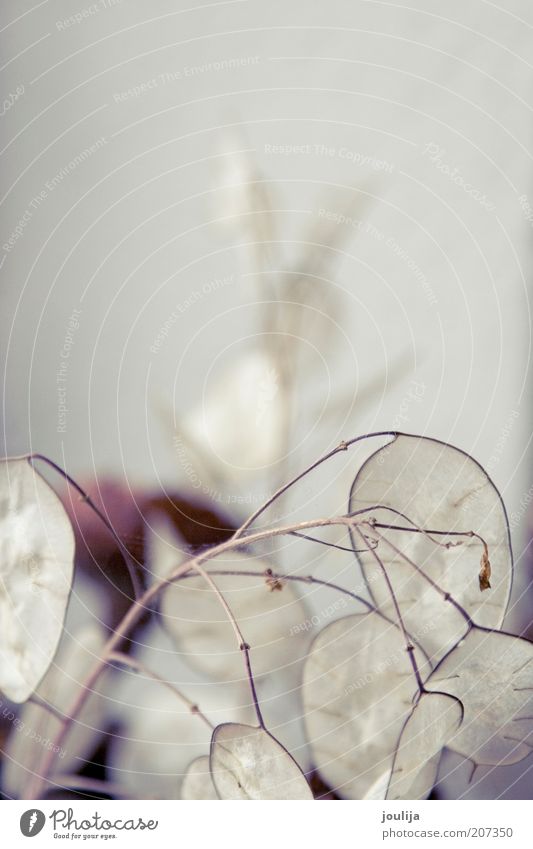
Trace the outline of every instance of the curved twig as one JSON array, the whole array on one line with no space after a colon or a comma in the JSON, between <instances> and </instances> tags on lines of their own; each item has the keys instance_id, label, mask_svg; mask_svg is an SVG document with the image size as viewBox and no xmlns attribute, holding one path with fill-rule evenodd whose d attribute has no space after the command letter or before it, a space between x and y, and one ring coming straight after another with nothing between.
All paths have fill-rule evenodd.
<instances>
[{"instance_id":1,"label":"curved twig","mask_svg":"<svg viewBox=\"0 0 533 849\"><path fill-rule=\"evenodd\" d=\"M448 592L444 590L411 559L385 536L376 531L381 540L391 548L400 557L416 570L418 574L422 577L442 596L444 600L452 604L464 619L470 628L475 624L469 614L455 598Z\"/></svg>"},{"instance_id":2,"label":"curved twig","mask_svg":"<svg viewBox=\"0 0 533 849\"><path fill-rule=\"evenodd\" d=\"M29 463L33 466L33 461L38 460L44 462L64 479L69 486L73 487L80 496L81 500L88 505L110 533L117 544L124 558L131 582L135 600L137 600L142 595L143 589L137 574L136 567L138 563L103 512L97 506L89 495L66 471L53 461L44 455L37 453L25 455Z\"/></svg>"},{"instance_id":3,"label":"curved twig","mask_svg":"<svg viewBox=\"0 0 533 849\"><path fill-rule=\"evenodd\" d=\"M176 695L178 699L188 707L191 713L197 716L213 731L214 726L201 710L197 704L193 702L171 683L154 672L143 663L121 652L111 652L107 659L108 663L115 663L120 664L129 668L152 679L168 689Z\"/></svg>"},{"instance_id":4,"label":"curved twig","mask_svg":"<svg viewBox=\"0 0 533 849\"><path fill-rule=\"evenodd\" d=\"M415 648L406 629L400 609L390 578L384 565L376 550L377 545L368 549L371 554L379 566L381 570L390 593L397 617L399 626L405 641L405 645L413 670L420 694L424 691L424 686L415 656ZM358 527L353 528L364 543L365 537Z\"/></svg>"},{"instance_id":5,"label":"curved twig","mask_svg":"<svg viewBox=\"0 0 533 849\"><path fill-rule=\"evenodd\" d=\"M396 431L380 431L355 437L347 441L343 441L335 448L316 461L281 487L258 508L250 516L233 534L232 539L239 539L244 533L255 521L264 512L282 495L294 485L322 464L337 454L346 451L354 444L363 440L375 437L390 436L395 438L401 434Z\"/></svg>"}]
</instances>

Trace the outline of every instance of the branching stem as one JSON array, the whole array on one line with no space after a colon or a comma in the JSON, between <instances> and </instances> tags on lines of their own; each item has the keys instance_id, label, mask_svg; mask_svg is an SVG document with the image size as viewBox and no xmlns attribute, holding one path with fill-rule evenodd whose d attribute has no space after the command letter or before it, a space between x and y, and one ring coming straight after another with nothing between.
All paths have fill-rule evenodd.
<instances>
[{"instance_id":1,"label":"branching stem","mask_svg":"<svg viewBox=\"0 0 533 849\"><path fill-rule=\"evenodd\" d=\"M438 592L442 596L444 600L452 604L455 608L465 620L469 628L473 627L474 623L472 619L465 609L456 600L450 593L444 590L419 566L386 537L376 531L378 537L396 553L400 557L406 562Z\"/></svg>"},{"instance_id":2,"label":"branching stem","mask_svg":"<svg viewBox=\"0 0 533 849\"><path fill-rule=\"evenodd\" d=\"M77 717L100 675L107 664L109 656L116 651L146 610L163 588L184 574L226 552L238 549L269 538L288 534L295 530L301 530L338 525L347 525L355 520L344 517L336 517L331 519L313 520L275 529L269 529L250 534L244 539L231 539L205 550L179 566L167 577L156 582L143 593L131 606L108 640L99 659L95 663L66 713L68 720L63 723L56 736L53 746L47 753L43 761L40 774L33 777L28 788L28 798L39 798L54 764L55 753L61 746L68 734L70 723Z\"/></svg>"},{"instance_id":3,"label":"branching stem","mask_svg":"<svg viewBox=\"0 0 533 849\"><path fill-rule=\"evenodd\" d=\"M239 539L254 522L261 515L282 495L294 485L322 464L337 454L346 451L354 444L369 438L390 436L395 438L402 434L396 431L383 431L363 435L353 438L347 441L343 441L335 448L320 458L281 487L270 497L254 512L248 518L234 534L232 539Z\"/></svg>"},{"instance_id":4,"label":"branching stem","mask_svg":"<svg viewBox=\"0 0 533 849\"><path fill-rule=\"evenodd\" d=\"M202 565L227 552L231 552L265 540L287 535L301 535L308 530L342 525L360 537L365 547L378 562L389 587L398 618L398 624L404 636L420 691L423 686L414 654L389 577L372 541L360 530L359 525L363 525L387 544L423 575L446 600L451 602L471 626L472 621L464 609L447 593L442 590L412 561L378 531L383 524L368 519L368 513L383 508L379 505L363 508L349 514L332 518L310 520L276 528L269 528L253 532L249 531L250 525L278 498L294 484L327 460L361 440L376 436L400 436L397 431L385 431L358 437L342 443L283 486L249 517L230 539L202 551L177 567L167 577L156 582L141 594L137 574L129 552L109 521L80 486L62 469L43 455L37 454L28 455L28 461L42 460L61 475L86 501L110 532L125 556L136 595L135 600L105 645L103 650L61 721L61 726L51 748L44 758L40 775L35 775L28 789L29 798L38 798L46 785L54 763L54 750L58 751L68 734L70 725L77 717L102 672L109 662L123 662L128 656L120 653L119 647L161 591L174 582L197 572L212 588L231 622L240 649L243 653L250 687L259 724L264 727L250 662L250 649L226 600L212 579L214 571L206 572ZM391 508L386 508L408 522L411 527L397 529L426 534L435 544L448 548L452 543L440 543L431 536L445 534L440 531L430 531L420 528L405 515ZM286 576L285 580L299 580L331 587L347 593L371 609L372 605L350 592L334 584L310 577ZM454 531L447 535L476 537L485 542L472 531L462 532ZM323 542L312 537L306 537L312 541Z\"/></svg>"},{"instance_id":5,"label":"branching stem","mask_svg":"<svg viewBox=\"0 0 533 849\"><path fill-rule=\"evenodd\" d=\"M380 568L390 593L397 618L399 627L404 637L405 645L413 670L420 694L425 690L416 659L415 654L415 648L406 629L397 599L390 579L386 569L382 561L377 552L377 546L373 546L368 549ZM354 527L355 531L363 543L365 543L365 537L359 527ZM372 529L372 525L368 523L368 527Z\"/></svg>"},{"instance_id":6,"label":"branching stem","mask_svg":"<svg viewBox=\"0 0 533 849\"><path fill-rule=\"evenodd\" d=\"M246 642L235 617L223 594L213 580L210 574L206 572L198 562L194 562L193 567L211 588L225 611L236 636L239 650L243 652L245 662L245 666L251 693L257 718L260 726L264 728L264 723L258 699L250 661L250 647Z\"/></svg>"}]
</instances>

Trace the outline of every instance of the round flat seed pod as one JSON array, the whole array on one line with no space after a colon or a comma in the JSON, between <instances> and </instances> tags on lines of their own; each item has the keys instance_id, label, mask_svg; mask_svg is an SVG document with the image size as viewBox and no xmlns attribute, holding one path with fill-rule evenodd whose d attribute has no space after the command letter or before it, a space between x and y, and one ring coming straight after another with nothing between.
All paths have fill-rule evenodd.
<instances>
[{"instance_id":1,"label":"round flat seed pod","mask_svg":"<svg viewBox=\"0 0 533 849\"><path fill-rule=\"evenodd\" d=\"M324 628L314 640L304 668L303 697L306 729L314 764L326 782L338 794L346 798L361 799L384 773L390 773L397 743L403 726L411 710L418 687L400 629L377 612L370 611L337 620ZM417 663L422 670L427 662L422 653L416 651Z\"/></svg>"},{"instance_id":2,"label":"round flat seed pod","mask_svg":"<svg viewBox=\"0 0 533 849\"><path fill-rule=\"evenodd\" d=\"M391 511L399 511L419 527L449 535L434 534L432 538L418 532L376 527L377 552L386 569L408 631L415 636L435 665L465 634L465 620L392 545L413 562L445 592L450 593L479 625L498 629L503 621L510 593L513 567L507 516L499 493L483 468L466 453L436 440L401 434L370 457L362 466L353 483L349 500L349 512L376 507L367 514L382 525L411 527L410 522ZM384 611L391 603L390 592L379 566L370 551L357 554L372 597L379 609ZM467 532L474 531L485 539L488 547L489 563L483 563L483 546L476 537L454 536L449 532ZM354 548L361 549L359 537L354 533ZM438 544L443 542L462 543L448 548Z\"/></svg>"},{"instance_id":3,"label":"round flat seed pod","mask_svg":"<svg viewBox=\"0 0 533 849\"><path fill-rule=\"evenodd\" d=\"M182 800L218 800L218 798L211 776L208 756L201 756L193 761L188 768L183 780L181 790L181 796Z\"/></svg>"},{"instance_id":4,"label":"round flat seed pod","mask_svg":"<svg viewBox=\"0 0 533 849\"><path fill-rule=\"evenodd\" d=\"M57 648L62 631L72 582L74 554L74 537L71 525L60 499L26 459L0 460L0 690L13 702L24 703L36 689L49 667Z\"/></svg>"},{"instance_id":5,"label":"round flat seed pod","mask_svg":"<svg viewBox=\"0 0 533 849\"><path fill-rule=\"evenodd\" d=\"M461 701L464 707L464 719L460 730L449 743L449 747L477 764L502 765L517 763L528 755L533 747L533 644L528 640L502 632L473 627L461 643L446 656L432 673L426 684L428 690L440 690L451 694Z\"/></svg>"},{"instance_id":6,"label":"round flat seed pod","mask_svg":"<svg viewBox=\"0 0 533 849\"><path fill-rule=\"evenodd\" d=\"M403 728L395 755L393 768L386 798L390 800L407 799L426 799L435 783L442 749L459 729L463 718L463 707L457 699L443 693L422 693Z\"/></svg>"}]
</instances>

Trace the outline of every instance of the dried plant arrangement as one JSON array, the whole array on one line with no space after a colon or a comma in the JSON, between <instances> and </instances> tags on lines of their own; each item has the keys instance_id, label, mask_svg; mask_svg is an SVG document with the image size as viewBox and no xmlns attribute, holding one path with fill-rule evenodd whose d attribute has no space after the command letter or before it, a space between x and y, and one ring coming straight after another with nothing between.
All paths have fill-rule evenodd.
<instances>
[{"instance_id":1,"label":"dried plant arrangement","mask_svg":"<svg viewBox=\"0 0 533 849\"><path fill-rule=\"evenodd\" d=\"M443 750L451 750L477 767L515 764L531 754L533 726L533 643L502 630L512 583L513 562L507 516L501 497L485 470L464 451L434 439L390 430L344 441L281 486L223 541L191 550L162 514L154 517L143 558L136 557L83 488L55 463L37 454L3 460L0 467L0 689L4 706L9 702L14 726L6 745L1 787L6 796L31 800L72 791L116 798L251 799L425 799L435 786ZM131 604L113 629L95 619L88 627L63 629L74 575L74 532L66 510L44 476L45 470L62 475L71 496L81 499L115 539L131 578ZM344 513L296 521L273 521L269 511L337 456L373 439L379 444L355 474ZM334 580L276 566L264 546L280 539L353 555L353 578L362 573L363 586L340 585ZM138 702L133 746L116 734L107 774L98 780L79 769L127 704L120 688L125 679L139 681L144 703ZM165 636L170 667L178 656L199 676L201 698L195 698L149 664L150 640ZM327 588L337 614L310 639L304 589ZM270 718L277 678L282 693L296 693L294 717ZM155 771L146 722L155 722L150 706L157 702L165 747L156 749L160 769ZM240 686L238 699L224 703L224 685ZM286 731L292 721L300 726L300 738Z\"/></svg>"}]
</instances>

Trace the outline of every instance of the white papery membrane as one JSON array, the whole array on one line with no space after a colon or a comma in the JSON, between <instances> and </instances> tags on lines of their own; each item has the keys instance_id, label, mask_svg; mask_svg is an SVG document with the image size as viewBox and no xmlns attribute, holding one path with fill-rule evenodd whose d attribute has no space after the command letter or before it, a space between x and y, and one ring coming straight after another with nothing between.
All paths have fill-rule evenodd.
<instances>
[{"instance_id":1,"label":"white papery membrane","mask_svg":"<svg viewBox=\"0 0 533 849\"><path fill-rule=\"evenodd\" d=\"M464 718L460 729L447 746L477 764L496 765L507 765L519 762L531 753L533 746L533 643L526 639L502 632L486 630L474 626L459 645L444 658L430 676L426 685L428 690L440 690L451 694L461 701L464 707Z\"/></svg>"},{"instance_id":2,"label":"white papery membrane","mask_svg":"<svg viewBox=\"0 0 533 849\"><path fill-rule=\"evenodd\" d=\"M382 529L377 551L391 581L407 630L415 635L435 666L466 632L465 618L402 557L387 544L387 539L407 556L445 592L449 592L479 625L497 629L502 625L510 594L513 564L506 511L498 491L482 467L468 455L456 448L436 440L402 434L373 454L363 465L354 480L349 500L349 512L380 505L367 515L384 524L410 527L410 523L386 508L400 511L420 528L445 532L474 531L486 540L491 566L490 589L481 590L479 576L483 546L477 538L434 535L436 542L421 533ZM372 598L379 609L385 612L390 608L391 595L380 568L371 552L357 553ZM463 543L448 549L439 544L447 541ZM357 537L353 547L362 548Z\"/></svg>"},{"instance_id":3,"label":"white papery membrane","mask_svg":"<svg viewBox=\"0 0 533 849\"><path fill-rule=\"evenodd\" d=\"M219 798L225 800L313 800L313 794L303 774L295 761L283 746L268 732L263 728L234 723L219 725L214 731L211 742L210 761L212 779Z\"/></svg>"},{"instance_id":4,"label":"white papery membrane","mask_svg":"<svg viewBox=\"0 0 533 849\"><path fill-rule=\"evenodd\" d=\"M304 670L303 690L306 728L314 764L328 785L342 798L363 799L369 792L383 798L402 727L410 713L418 686L401 631L396 625L376 611L341 618L322 630L314 640ZM428 662L421 650L415 649L415 657L422 673L429 670ZM372 789L377 782L381 789Z\"/></svg>"},{"instance_id":5,"label":"white papery membrane","mask_svg":"<svg viewBox=\"0 0 533 849\"><path fill-rule=\"evenodd\" d=\"M48 757L49 749L61 728L61 720L40 705L29 702L23 706L8 741L4 758L2 782L4 792L11 797L20 798L33 774L40 775L44 759ZM84 681L101 654L107 638L106 629L94 622L70 633L64 632L59 649L51 666L36 692L38 698L64 714L68 711L77 693L83 690ZM110 679L110 672L106 671L100 678L77 717L70 725L68 734L60 749L54 752L54 757L50 772L50 783L61 783L57 776L75 773L83 766L86 759L96 748L108 724L107 714Z\"/></svg>"},{"instance_id":6,"label":"white papery membrane","mask_svg":"<svg viewBox=\"0 0 533 849\"><path fill-rule=\"evenodd\" d=\"M436 780L441 752L444 747L460 727L463 717L463 709L460 700L443 693L422 693L404 725L395 754L392 772L386 798L392 800L404 799L406 800L427 798Z\"/></svg>"},{"instance_id":7,"label":"white papery membrane","mask_svg":"<svg viewBox=\"0 0 533 849\"><path fill-rule=\"evenodd\" d=\"M11 701L19 703L26 701L35 690L45 674L57 649L63 626L72 581L74 556L74 537L71 525L63 505L56 494L25 458L0 461L0 689Z\"/></svg>"},{"instance_id":8,"label":"white papery membrane","mask_svg":"<svg viewBox=\"0 0 533 849\"><path fill-rule=\"evenodd\" d=\"M181 793L182 800L219 800L211 777L209 760L209 756L201 756L193 761L188 768L182 782Z\"/></svg>"}]
</instances>

